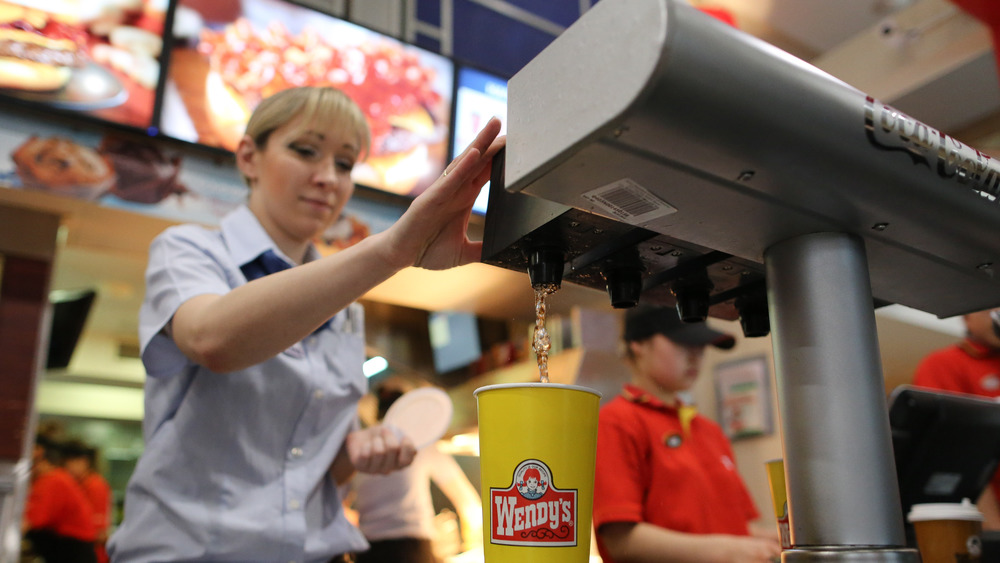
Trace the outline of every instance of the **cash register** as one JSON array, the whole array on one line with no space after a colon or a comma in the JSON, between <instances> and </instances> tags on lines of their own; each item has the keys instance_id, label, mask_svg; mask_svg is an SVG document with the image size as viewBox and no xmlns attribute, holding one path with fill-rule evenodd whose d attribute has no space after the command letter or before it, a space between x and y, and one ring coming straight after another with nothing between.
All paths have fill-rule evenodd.
<instances>
[{"instance_id":1,"label":"cash register","mask_svg":"<svg viewBox=\"0 0 1000 563\"><path fill-rule=\"evenodd\" d=\"M977 396L932 390L905 385L895 388L890 397L889 417L900 496L905 515L915 503L959 503L966 498L976 501L989 483L1000 464L1000 402ZM983 563L1000 560L1000 535L996 532L983 532ZM906 534L909 545L916 546L912 524L906 523Z\"/></svg>"}]
</instances>

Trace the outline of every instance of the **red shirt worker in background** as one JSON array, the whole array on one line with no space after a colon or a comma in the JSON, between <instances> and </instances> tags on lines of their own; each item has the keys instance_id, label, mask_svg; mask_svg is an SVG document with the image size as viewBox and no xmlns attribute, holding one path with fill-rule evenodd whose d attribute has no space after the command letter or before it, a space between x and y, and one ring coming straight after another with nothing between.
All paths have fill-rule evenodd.
<instances>
[{"instance_id":1,"label":"red shirt worker in background","mask_svg":"<svg viewBox=\"0 0 1000 563\"><path fill-rule=\"evenodd\" d=\"M25 536L29 541L33 552L42 557L46 563L96 563L94 544L97 534L90 505L83 490L73 476L59 465L61 453L57 445L49 439L38 437L34 448L31 475L31 483L26 503L23 525Z\"/></svg>"},{"instance_id":2,"label":"red shirt worker in background","mask_svg":"<svg viewBox=\"0 0 1000 563\"><path fill-rule=\"evenodd\" d=\"M105 563L109 560L105 547L111 523L111 512L112 494L110 486L104 478L96 469L97 450L90 446L78 440L71 440L64 445L64 465L66 469L77 481L83 489L90 504L97 533L95 544L95 552L99 563Z\"/></svg>"},{"instance_id":3,"label":"red shirt worker in background","mask_svg":"<svg viewBox=\"0 0 1000 563\"><path fill-rule=\"evenodd\" d=\"M620 395L601 408L599 419L593 517L599 551L605 563L638 561L688 562L697 563L752 562L766 563L781 555L775 532L760 534L768 537L752 537L748 523L758 518L758 512L736 468L732 449L720 426L681 401L678 394L689 389L696 380L706 345L729 350L735 343L732 336L712 330L703 323L683 323L672 308L639 306L626 312L624 336L627 362L632 370L632 379Z\"/></svg>"}]
</instances>

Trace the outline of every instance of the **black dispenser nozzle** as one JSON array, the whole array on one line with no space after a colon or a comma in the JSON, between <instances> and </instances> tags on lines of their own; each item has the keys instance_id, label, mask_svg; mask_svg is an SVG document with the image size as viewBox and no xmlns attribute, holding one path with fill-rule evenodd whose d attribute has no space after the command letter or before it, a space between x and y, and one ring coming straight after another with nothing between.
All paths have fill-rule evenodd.
<instances>
[{"instance_id":1,"label":"black dispenser nozzle","mask_svg":"<svg viewBox=\"0 0 1000 563\"><path fill-rule=\"evenodd\" d=\"M638 303L642 288L641 269L637 268L621 267L608 270L605 274L606 286L613 308L619 309L635 307Z\"/></svg>"},{"instance_id":2,"label":"black dispenser nozzle","mask_svg":"<svg viewBox=\"0 0 1000 563\"><path fill-rule=\"evenodd\" d=\"M686 323L701 322L707 320L710 304L710 293L714 286L706 274L681 279L674 283L671 290L676 299L676 307L679 318Z\"/></svg>"},{"instance_id":3,"label":"black dispenser nozzle","mask_svg":"<svg viewBox=\"0 0 1000 563\"><path fill-rule=\"evenodd\" d=\"M564 252L559 248L548 246L532 248L529 253L528 273L532 288L548 285L553 285L558 288L561 284L564 265Z\"/></svg>"},{"instance_id":4,"label":"black dispenser nozzle","mask_svg":"<svg viewBox=\"0 0 1000 563\"><path fill-rule=\"evenodd\" d=\"M767 296L765 287L761 286L737 298L734 303L740 317L740 323L745 337L762 337L769 334L770 328Z\"/></svg>"}]
</instances>

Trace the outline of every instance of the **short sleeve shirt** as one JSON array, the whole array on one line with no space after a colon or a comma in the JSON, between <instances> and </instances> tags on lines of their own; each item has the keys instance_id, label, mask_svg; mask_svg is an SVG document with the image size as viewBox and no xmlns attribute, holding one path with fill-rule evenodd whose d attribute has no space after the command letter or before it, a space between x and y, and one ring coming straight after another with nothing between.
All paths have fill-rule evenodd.
<instances>
[{"instance_id":1,"label":"short sleeve shirt","mask_svg":"<svg viewBox=\"0 0 1000 563\"><path fill-rule=\"evenodd\" d=\"M914 385L928 388L976 395L992 398L1000 397L1000 351L990 349L972 340L966 339L959 343L928 354L919 364L914 379Z\"/></svg>"},{"instance_id":2,"label":"short sleeve shirt","mask_svg":"<svg viewBox=\"0 0 1000 563\"><path fill-rule=\"evenodd\" d=\"M97 535L97 528L94 521L92 509L83 489L72 475L63 468L55 468L36 478L31 484L25 507L25 519L31 529L51 531L59 535L87 542L94 541Z\"/></svg>"},{"instance_id":3,"label":"short sleeve shirt","mask_svg":"<svg viewBox=\"0 0 1000 563\"><path fill-rule=\"evenodd\" d=\"M108 544L112 561L327 561L331 556L368 547L362 536L345 518L337 488L328 471L348 432L356 428L356 403L368 386L361 368L364 359L363 314L358 304L339 312L329 325L263 363L232 373L215 373L188 360L164 330L179 306L196 295L225 293L248 282L239 268L269 249L283 257L249 209L241 207L224 217L218 230L189 225L171 227L152 242L146 276L146 294L140 314L140 346L146 371L144 432L145 448L126 490L124 522Z\"/></svg>"},{"instance_id":4,"label":"short sleeve shirt","mask_svg":"<svg viewBox=\"0 0 1000 563\"><path fill-rule=\"evenodd\" d=\"M431 539L435 536L434 519L435 514L430 485L432 476L438 468L447 464L456 465L456 461L436 450L436 444L420 449L413 462L405 468L385 475L377 474L358 474L354 476L352 484L358 494L355 504L359 518L359 526L368 540L379 540L409 538Z\"/></svg>"},{"instance_id":5,"label":"short sleeve shirt","mask_svg":"<svg viewBox=\"0 0 1000 563\"><path fill-rule=\"evenodd\" d=\"M737 470L730 443L718 425L703 415L696 415L687 423L683 423L678 409L667 405L629 384L620 395L601 408L599 417L593 518L595 529L612 522L644 522L679 532L702 534L714 533L748 535L748 523L760 515ZM598 546L606 563L614 561L607 555L598 535Z\"/></svg>"},{"instance_id":6,"label":"short sleeve shirt","mask_svg":"<svg viewBox=\"0 0 1000 563\"><path fill-rule=\"evenodd\" d=\"M111 522L110 516L112 497L112 493L109 484L100 474L95 473L91 473L82 480L81 485L93 510L95 524L97 527L98 531L104 531L110 526Z\"/></svg>"}]
</instances>

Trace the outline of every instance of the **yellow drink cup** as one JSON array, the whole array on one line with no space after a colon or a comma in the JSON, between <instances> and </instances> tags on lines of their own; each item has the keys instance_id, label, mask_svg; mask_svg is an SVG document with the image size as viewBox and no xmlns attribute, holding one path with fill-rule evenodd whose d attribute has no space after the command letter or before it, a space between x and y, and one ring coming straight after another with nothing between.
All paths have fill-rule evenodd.
<instances>
[{"instance_id":1,"label":"yellow drink cup","mask_svg":"<svg viewBox=\"0 0 1000 563\"><path fill-rule=\"evenodd\" d=\"M784 465L782 459L765 461L772 500L782 549L787 549L791 547L790 533Z\"/></svg>"},{"instance_id":2,"label":"yellow drink cup","mask_svg":"<svg viewBox=\"0 0 1000 563\"><path fill-rule=\"evenodd\" d=\"M485 563L585 563L589 560L598 414L600 394L590 389L578 386L544 383L488 385L475 391L478 406Z\"/></svg>"}]
</instances>

